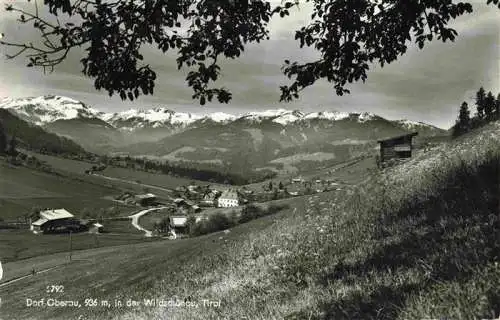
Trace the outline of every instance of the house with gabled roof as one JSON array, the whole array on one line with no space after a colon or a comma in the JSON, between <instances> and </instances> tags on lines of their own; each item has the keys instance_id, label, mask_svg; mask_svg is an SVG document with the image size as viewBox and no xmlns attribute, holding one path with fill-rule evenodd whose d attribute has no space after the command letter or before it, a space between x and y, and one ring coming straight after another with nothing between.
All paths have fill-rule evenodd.
<instances>
[{"instance_id":1,"label":"house with gabled roof","mask_svg":"<svg viewBox=\"0 0 500 320\"><path fill-rule=\"evenodd\" d=\"M230 189L222 192L221 196L219 197L217 201L218 207L236 207L240 204L238 192L236 190Z\"/></svg>"},{"instance_id":2,"label":"house with gabled roof","mask_svg":"<svg viewBox=\"0 0 500 320\"><path fill-rule=\"evenodd\" d=\"M63 209L50 209L42 210L39 214L40 218L31 224L30 229L36 234L41 233L56 232L70 230L77 231L81 229L81 225L78 220L75 219L73 214L62 208Z\"/></svg>"}]
</instances>

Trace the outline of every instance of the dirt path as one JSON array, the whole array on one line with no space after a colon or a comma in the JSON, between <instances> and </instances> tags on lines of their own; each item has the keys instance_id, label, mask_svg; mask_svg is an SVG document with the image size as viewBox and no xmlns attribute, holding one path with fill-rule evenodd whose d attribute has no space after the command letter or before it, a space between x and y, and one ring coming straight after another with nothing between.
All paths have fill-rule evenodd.
<instances>
[{"instance_id":1,"label":"dirt path","mask_svg":"<svg viewBox=\"0 0 500 320\"><path fill-rule=\"evenodd\" d=\"M45 273L52 270L60 267L66 264L62 264L57 266L56 266L39 270L35 270L37 271L35 273L31 273L26 275L11 279L2 283L0 283L0 288L16 282L35 275Z\"/></svg>"},{"instance_id":2,"label":"dirt path","mask_svg":"<svg viewBox=\"0 0 500 320\"><path fill-rule=\"evenodd\" d=\"M166 207L156 207L158 208L154 208L143 210L133 215L132 215L128 217L132 219L132 225L137 229L145 232L145 236L147 237L151 237L152 236L152 232L141 227L138 222L139 222L139 218L146 214L150 212L160 210L168 208Z\"/></svg>"},{"instance_id":3,"label":"dirt path","mask_svg":"<svg viewBox=\"0 0 500 320\"><path fill-rule=\"evenodd\" d=\"M153 189L155 189L171 193L173 192L172 189L165 188L153 185L146 184L128 180L117 178L107 176L100 174L92 173L91 175L95 176L100 177L107 180L123 182L125 183L137 185Z\"/></svg>"}]
</instances>

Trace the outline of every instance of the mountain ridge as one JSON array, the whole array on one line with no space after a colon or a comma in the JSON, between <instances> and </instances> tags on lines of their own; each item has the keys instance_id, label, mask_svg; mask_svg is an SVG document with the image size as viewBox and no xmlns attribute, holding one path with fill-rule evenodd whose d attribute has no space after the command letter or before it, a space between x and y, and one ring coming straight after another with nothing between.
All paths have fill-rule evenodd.
<instances>
[{"instance_id":1,"label":"mountain ridge","mask_svg":"<svg viewBox=\"0 0 500 320\"><path fill-rule=\"evenodd\" d=\"M342 112L331 110L308 112L300 110L292 110L281 108L235 114L231 114L223 112L215 112L203 115L199 114L175 111L164 107L140 108L111 113L102 112L89 106L82 102L67 97L51 95L21 98L16 99L10 98L0 100L0 108L11 110L24 120L40 125L46 125L59 120L69 120L77 118L84 119L98 118L117 129L132 131L148 128L175 128L193 126L211 123L229 124L237 121L252 124L257 124L268 121L284 126L291 125L302 122L322 120L331 121L338 121L354 117L360 122L384 118L375 114L367 112ZM408 127L423 126L443 130L433 125L422 122L401 119L399 120L389 120Z\"/></svg>"}]
</instances>

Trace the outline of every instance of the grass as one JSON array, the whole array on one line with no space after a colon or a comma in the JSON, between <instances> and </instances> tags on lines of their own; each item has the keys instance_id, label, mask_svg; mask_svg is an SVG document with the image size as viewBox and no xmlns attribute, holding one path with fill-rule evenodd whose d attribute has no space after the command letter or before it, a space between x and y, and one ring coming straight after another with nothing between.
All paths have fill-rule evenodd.
<instances>
[{"instance_id":1,"label":"grass","mask_svg":"<svg viewBox=\"0 0 500 320\"><path fill-rule=\"evenodd\" d=\"M146 187L136 182L139 181L144 184L147 184L147 181L140 181L140 177L145 178L141 174L141 172L123 168L109 168L99 174L109 175L112 178L120 178L118 179L130 178L130 182L117 180L106 179L102 177L94 175L88 175L83 172L91 168L93 164L82 161L75 160L27 152L28 154L32 154L41 160L45 162L57 170L60 174L82 181L100 186L107 186L114 189L127 190L133 192L140 193L145 191ZM160 189L151 189L154 193L160 196L169 196L171 193ZM173 177L169 180L172 184L176 184L173 179L177 179ZM180 183L185 182L181 180L174 180Z\"/></svg>"},{"instance_id":2,"label":"grass","mask_svg":"<svg viewBox=\"0 0 500 320\"><path fill-rule=\"evenodd\" d=\"M144 184L174 189L176 187L183 185L187 185L194 181L199 184L206 184L206 182L196 181L191 179L176 177L169 175L154 173L150 173L142 171L108 166L102 173L102 174L110 177L133 181L139 181ZM92 164L86 162L75 160L56 157L48 155L40 155L36 154L36 157L46 162L56 168L69 172L77 174L83 174L87 170L91 168Z\"/></svg>"},{"instance_id":3,"label":"grass","mask_svg":"<svg viewBox=\"0 0 500 320\"><path fill-rule=\"evenodd\" d=\"M138 300L144 297L151 297L149 290L155 287L158 282L165 283L183 273L191 274L189 264L192 259L197 260L208 252L222 256L228 247L244 240L251 231L267 228L275 218L270 216L249 223L244 227L235 227L222 241L219 234L213 234L196 238L174 241L160 241L77 251L73 251L73 262L58 269L0 288L2 299L2 312L0 319L72 319L82 315L87 319L105 319L111 316L125 312L128 308L104 308L100 307L90 308L27 308L24 300L27 296L36 299L53 297L61 299L77 299L83 301L88 298L113 300L118 299L124 302L128 299ZM69 259L66 252L26 260L4 263L4 280L17 276L30 273L32 266L38 269L65 263ZM52 284L63 285L66 292L62 295L45 293L46 286ZM187 293L179 285L178 296Z\"/></svg>"},{"instance_id":4,"label":"grass","mask_svg":"<svg viewBox=\"0 0 500 320\"><path fill-rule=\"evenodd\" d=\"M164 241L80 252L82 261L64 267L64 272L56 272L7 287L3 296L2 315L9 319L69 319L81 314L90 319L376 319L414 319L429 318L470 319L498 317L500 310L498 289L500 270L499 206L500 182L500 123L495 123L460 139L376 174L363 184L335 192L278 201L290 205L287 210L234 227L229 234L215 234L177 241ZM169 299L173 297L183 300L188 297L197 302L207 299L222 300L219 308L157 308L141 306L136 308L57 308L27 309L19 297L40 298L44 296L43 289L49 282L65 285L67 298L82 299L89 297L114 300L152 298ZM3 269L23 269L22 265L14 262Z\"/></svg>"},{"instance_id":5,"label":"grass","mask_svg":"<svg viewBox=\"0 0 500 320\"><path fill-rule=\"evenodd\" d=\"M2 263L8 263L14 261L61 252L65 252L69 251L69 234L40 235L36 235L28 230L0 230L0 255ZM103 234L95 235L87 233L74 233L72 236L72 250L81 250L99 247L112 246L142 242L149 240L144 238L143 233L120 235ZM127 223L131 226L130 222Z\"/></svg>"},{"instance_id":6,"label":"grass","mask_svg":"<svg viewBox=\"0 0 500 320\"><path fill-rule=\"evenodd\" d=\"M96 210L112 206L116 206L125 211L130 209L126 206L122 206L114 202L104 199L104 197L119 193L117 189L102 184L98 184L66 176L51 174L30 169L23 167L11 167L4 164L0 164L0 184L2 187L0 190L0 217L6 220L18 218L31 211L32 207L64 207L76 213L84 208L91 210Z\"/></svg>"},{"instance_id":7,"label":"grass","mask_svg":"<svg viewBox=\"0 0 500 320\"><path fill-rule=\"evenodd\" d=\"M175 213L169 213L168 210L158 210L160 211L155 211L149 212L139 218L139 225L146 229L146 230L153 231L155 226L155 223L158 223L163 219L171 215L175 215Z\"/></svg>"},{"instance_id":8,"label":"grass","mask_svg":"<svg viewBox=\"0 0 500 320\"><path fill-rule=\"evenodd\" d=\"M227 253L190 260L191 269L166 278L167 285L157 284L154 293L166 297L173 296L180 286L197 300L205 298L222 299L223 307L208 309L201 313L188 308L177 308L166 311L142 309L124 313L131 318L146 319L160 314L171 319L204 319L217 317L263 319L275 318L296 319L391 319L448 318L458 319L491 318L500 314L498 286L500 248L498 198L499 194L500 162L498 134L500 127L498 123L486 130L413 159L400 166L388 169L372 177L371 181L334 199L322 194L310 198L303 212L298 210L270 228L251 233L246 241L229 248Z\"/></svg>"},{"instance_id":9,"label":"grass","mask_svg":"<svg viewBox=\"0 0 500 320\"><path fill-rule=\"evenodd\" d=\"M131 223L131 219L127 219L129 220L116 220L110 221L108 220L101 223L104 225L104 229L107 233L126 234L140 235L144 236L144 232L135 228Z\"/></svg>"}]
</instances>

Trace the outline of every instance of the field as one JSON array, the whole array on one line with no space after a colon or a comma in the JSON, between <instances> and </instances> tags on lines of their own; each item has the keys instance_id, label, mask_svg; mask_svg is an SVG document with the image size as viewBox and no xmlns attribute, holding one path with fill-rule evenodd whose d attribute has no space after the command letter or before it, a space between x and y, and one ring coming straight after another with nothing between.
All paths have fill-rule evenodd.
<instances>
[{"instance_id":1,"label":"field","mask_svg":"<svg viewBox=\"0 0 500 320\"><path fill-rule=\"evenodd\" d=\"M25 214L31 212L32 207L63 207L78 215L85 207L90 211L99 211L101 208L118 207L124 214L134 209L103 198L120 193L119 189L104 185L101 180L101 184L72 177L61 176L33 170L23 167L12 167L5 164L0 164L0 218L7 220L21 217Z\"/></svg>"},{"instance_id":2,"label":"field","mask_svg":"<svg viewBox=\"0 0 500 320\"><path fill-rule=\"evenodd\" d=\"M0 230L0 256L2 259L2 263L6 263L17 260L22 261L28 258L47 255L59 252L66 252L70 250L69 238L69 234L51 235L36 235L27 230ZM72 250L80 250L99 247L114 246L125 244L130 244L153 240L144 238L143 232L137 232L134 236L131 231L129 234L100 234L96 235L87 233L76 233L72 234ZM130 221L128 223L132 228Z\"/></svg>"},{"instance_id":3,"label":"field","mask_svg":"<svg viewBox=\"0 0 500 320\"><path fill-rule=\"evenodd\" d=\"M337 191L283 200L290 207L272 216L267 216L232 228L228 234L222 232L196 238L93 249L75 253L75 261L52 271L1 287L2 301L2 316L6 319L72 319L82 315L84 319L316 319L420 319L427 318L476 319L497 318L500 313L500 266L498 262L500 255L500 199L500 123L495 123L484 129L450 143L420 154L400 165L375 172L368 172L362 183ZM68 258L65 253L6 263L4 267L7 277L29 273L29 265L57 265ZM25 298L38 299L50 297L85 302L86 298L98 299L98 306L77 308L26 308ZM141 301L145 298L182 301L189 299L199 307L127 306L126 300ZM53 284L64 285L64 294L46 294L45 287ZM220 307L208 307L203 305L203 300L220 301ZM100 304L103 298L112 304L108 306Z\"/></svg>"},{"instance_id":4,"label":"field","mask_svg":"<svg viewBox=\"0 0 500 320\"><path fill-rule=\"evenodd\" d=\"M119 234L125 235L127 234L136 235L144 237L144 232L137 229L133 226L130 219L127 220L121 220L105 221L101 223L105 226L104 227L106 233Z\"/></svg>"},{"instance_id":5,"label":"field","mask_svg":"<svg viewBox=\"0 0 500 320\"><path fill-rule=\"evenodd\" d=\"M140 226L141 226L147 230L152 231L153 231L155 223L160 221L164 218L168 216L169 216L169 214L167 210L158 210L160 211L155 211L147 213L147 214L140 217L138 222Z\"/></svg>"},{"instance_id":6,"label":"field","mask_svg":"<svg viewBox=\"0 0 500 320\"><path fill-rule=\"evenodd\" d=\"M102 180L93 181L85 177L80 177L67 172L63 175L51 174L22 167L15 167L2 163L0 167L0 218L6 221L24 220L25 216L31 213L34 207L42 208L65 208L77 217L81 217L85 213L95 216L106 218L109 213L108 209L114 208L113 216L128 216L139 209L134 206L129 206L105 199L122 192L116 188L104 185ZM37 236L26 230L0 229L0 256L4 262L69 250L67 235L43 235ZM141 242L150 240L144 238L143 233L133 227L130 220L125 221L107 221L103 223L110 234L95 236L85 233L73 234L73 249L76 250Z\"/></svg>"},{"instance_id":7,"label":"field","mask_svg":"<svg viewBox=\"0 0 500 320\"><path fill-rule=\"evenodd\" d=\"M135 182L139 182L143 184L173 189L178 186L191 184L193 182L197 184L205 184L206 182L161 174L151 173L123 168L113 167L108 167L101 173L106 176ZM74 160L55 157L47 155L41 155L35 154L36 157L59 169L77 174L83 174L86 170L91 169L92 164L81 161Z\"/></svg>"},{"instance_id":8,"label":"field","mask_svg":"<svg viewBox=\"0 0 500 320\"><path fill-rule=\"evenodd\" d=\"M154 294L153 288L159 283L165 283L169 277L183 270L189 273L189 268L185 268L186 263L209 252L215 254L223 254L227 248L243 240L252 231L268 228L276 217L266 217L234 229L221 240L221 234L214 234L191 239L171 241L165 240L155 242L78 251L73 252L73 263L62 265L68 261L68 253L57 254L4 264L5 280L17 276L29 274L32 266L38 269L63 265L58 269L23 280L21 286L19 281L1 288L2 300L2 312L0 319L71 319L83 314L86 319L104 319L108 316L125 312L127 308L122 309L97 307L93 308L26 308L25 298L38 299L52 297L60 299L79 299L84 303L85 298L118 300L138 299ZM47 285L55 284L64 286L64 294L47 294L45 290ZM180 289L177 294L183 296L188 293Z\"/></svg>"}]
</instances>

